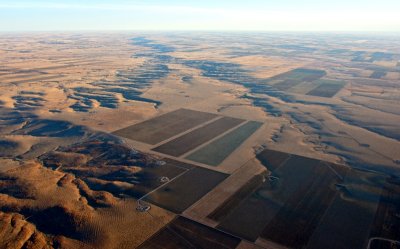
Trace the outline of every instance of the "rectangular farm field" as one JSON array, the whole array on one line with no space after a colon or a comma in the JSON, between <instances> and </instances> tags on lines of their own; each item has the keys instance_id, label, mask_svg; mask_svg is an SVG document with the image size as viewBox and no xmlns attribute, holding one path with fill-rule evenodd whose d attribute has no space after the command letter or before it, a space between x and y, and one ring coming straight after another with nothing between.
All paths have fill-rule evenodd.
<instances>
[{"instance_id":1,"label":"rectangular farm field","mask_svg":"<svg viewBox=\"0 0 400 249\"><path fill-rule=\"evenodd\" d=\"M199 167L195 167L169 183L162 187L145 198L144 200L176 213L181 213L201 198L215 187L229 175Z\"/></svg>"},{"instance_id":2,"label":"rectangular farm field","mask_svg":"<svg viewBox=\"0 0 400 249\"><path fill-rule=\"evenodd\" d=\"M162 248L173 249L177 248L184 249L202 248L207 249L221 249L219 248L233 249L237 247L241 241L241 239L217 230L180 216L179 216L140 246L139 249L157 249Z\"/></svg>"},{"instance_id":3,"label":"rectangular farm field","mask_svg":"<svg viewBox=\"0 0 400 249\"><path fill-rule=\"evenodd\" d=\"M257 159L261 161L264 166L270 171L274 171L280 167L283 163L289 159L291 155L287 153L271 150L265 149L257 155Z\"/></svg>"},{"instance_id":4,"label":"rectangular farm field","mask_svg":"<svg viewBox=\"0 0 400 249\"><path fill-rule=\"evenodd\" d=\"M370 76L370 78L376 79L380 79L385 76L386 76L387 72L385 71L383 71L377 70L373 72Z\"/></svg>"},{"instance_id":5,"label":"rectangular farm field","mask_svg":"<svg viewBox=\"0 0 400 249\"><path fill-rule=\"evenodd\" d=\"M223 203L220 206L207 216L209 218L215 221L220 221L224 218L232 211L246 198L250 195L261 186L264 180L264 177L261 173L260 175L256 175L242 186L242 187L231 196Z\"/></svg>"},{"instance_id":6,"label":"rectangular farm field","mask_svg":"<svg viewBox=\"0 0 400 249\"><path fill-rule=\"evenodd\" d=\"M211 120L217 117L219 115L208 113L184 109L181 109L168 113L162 115L143 122L138 124L133 125L119 130L114 132L115 135L146 143L152 145L156 144L201 124Z\"/></svg>"},{"instance_id":7,"label":"rectangular farm field","mask_svg":"<svg viewBox=\"0 0 400 249\"><path fill-rule=\"evenodd\" d=\"M144 195L155 189L164 183L160 180L164 177L167 177L168 179L172 179L195 166L187 164L185 164L174 160L166 159L164 165L153 167L146 167L141 170L134 175L139 180L139 184L135 184L135 189L138 193L137 197L139 198Z\"/></svg>"},{"instance_id":8,"label":"rectangular farm field","mask_svg":"<svg viewBox=\"0 0 400 249\"><path fill-rule=\"evenodd\" d=\"M321 81L321 84L307 93L307 95L313 96L330 98L337 94L344 86L345 84L346 83L341 81L323 80L325 81Z\"/></svg>"},{"instance_id":9,"label":"rectangular farm field","mask_svg":"<svg viewBox=\"0 0 400 249\"><path fill-rule=\"evenodd\" d=\"M263 158L262 162L268 161L274 161L274 156L278 155L273 173L274 178L267 178L265 182L248 197L230 211L228 210L226 215L222 216L222 220L218 226L222 230L254 242L259 237L293 248L302 248L306 245L317 226L336 195L335 184L340 183L342 179L324 162L309 158L278 152L266 150L262 154Z\"/></svg>"},{"instance_id":10,"label":"rectangular farm field","mask_svg":"<svg viewBox=\"0 0 400 249\"><path fill-rule=\"evenodd\" d=\"M194 152L185 158L193 161L210 165L215 166L219 165L226 158L258 129L262 126L263 123L254 121L250 121L228 133L216 140Z\"/></svg>"},{"instance_id":11,"label":"rectangular farm field","mask_svg":"<svg viewBox=\"0 0 400 249\"><path fill-rule=\"evenodd\" d=\"M366 248L375 223L377 224L375 219L378 208L380 196L382 192L382 186L380 186L383 176L371 172L367 172L356 170L348 170L342 184L336 185L337 189L337 193L331 204L320 221L318 226L310 238L306 249L327 248L325 249L343 248L362 249Z\"/></svg>"},{"instance_id":12,"label":"rectangular farm field","mask_svg":"<svg viewBox=\"0 0 400 249\"><path fill-rule=\"evenodd\" d=\"M215 121L181 136L153 149L155 151L177 157L182 155L189 151L214 138L224 132L238 125L245 120L234 118L228 117L224 117Z\"/></svg>"}]
</instances>

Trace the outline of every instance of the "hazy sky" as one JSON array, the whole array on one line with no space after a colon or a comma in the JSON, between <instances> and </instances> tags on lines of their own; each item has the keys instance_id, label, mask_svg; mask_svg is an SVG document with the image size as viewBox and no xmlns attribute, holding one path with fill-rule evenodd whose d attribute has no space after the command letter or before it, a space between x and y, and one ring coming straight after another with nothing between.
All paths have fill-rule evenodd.
<instances>
[{"instance_id":1,"label":"hazy sky","mask_svg":"<svg viewBox=\"0 0 400 249\"><path fill-rule=\"evenodd\" d=\"M400 32L400 0L257 0L170 0L166 1L158 0L125 0L101 1L87 0L29 0L0 0L0 31L19 31L78 30L254 30L277 31L379 31Z\"/></svg>"}]
</instances>

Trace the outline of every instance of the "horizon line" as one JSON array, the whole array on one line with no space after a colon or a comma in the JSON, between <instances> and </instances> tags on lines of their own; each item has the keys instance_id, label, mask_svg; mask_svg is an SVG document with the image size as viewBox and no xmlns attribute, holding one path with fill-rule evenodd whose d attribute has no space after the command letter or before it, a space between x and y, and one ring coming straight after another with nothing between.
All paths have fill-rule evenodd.
<instances>
[{"instance_id":1,"label":"horizon line","mask_svg":"<svg viewBox=\"0 0 400 249\"><path fill-rule=\"evenodd\" d=\"M232 29L63 29L55 30L57 29L41 30L25 30L19 29L21 30L0 30L0 33L24 33L31 32L35 33L42 32L88 32L161 32L159 33L166 32L208 32L212 33L217 32L228 32L237 33L248 32L253 33L257 32L262 33L354 33L371 33L400 34L400 30L365 30L289 30L281 29L283 30L267 29L264 30L260 29L240 29L236 30Z\"/></svg>"}]
</instances>

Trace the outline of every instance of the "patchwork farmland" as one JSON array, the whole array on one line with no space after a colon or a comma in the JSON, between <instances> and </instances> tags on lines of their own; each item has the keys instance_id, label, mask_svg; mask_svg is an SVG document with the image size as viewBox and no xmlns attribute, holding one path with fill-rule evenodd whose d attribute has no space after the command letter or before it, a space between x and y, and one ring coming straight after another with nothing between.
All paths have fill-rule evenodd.
<instances>
[{"instance_id":1,"label":"patchwork farmland","mask_svg":"<svg viewBox=\"0 0 400 249\"><path fill-rule=\"evenodd\" d=\"M392 201L388 192L381 193L381 189L377 184L385 179L379 175L369 172L351 169L347 167L304 157L266 149L256 156L270 171L269 175L259 175L251 179L226 201L211 213L207 217L216 221L219 229L250 241L260 241L257 243L274 243L293 248L345 248L348 244L355 248L365 248L370 237L382 235L382 231L376 229L385 218L386 209L391 206ZM349 228L344 231L342 227ZM392 232L387 232L389 237Z\"/></svg>"},{"instance_id":2,"label":"patchwork farmland","mask_svg":"<svg viewBox=\"0 0 400 249\"><path fill-rule=\"evenodd\" d=\"M313 96L330 98L336 95L346 84L344 81L339 81L325 78L327 73L325 71L321 70L303 68L300 68L275 76L265 81L269 84L274 88L280 91L291 93L310 95Z\"/></svg>"},{"instance_id":3,"label":"patchwork farmland","mask_svg":"<svg viewBox=\"0 0 400 249\"><path fill-rule=\"evenodd\" d=\"M112 33L72 32L52 34L11 32L0 35L0 89L0 248L151 248L320 249L386 249L400 248L400 156L399 104L400 96L400 38L392 36L336 34L232 33L169 33L146 32Z\"/></svg>"},{"instance_id":4,"label":"patchwork farmland","mask_svg":"<svg viewBox=\"0 0 400 249\"><path fill-rule=\"evenodd\" d=\"M219 135L224 132L238 125L245 120L227 117L223 117L215 121L206 125L186 134L179 137L160 146L153 149L153 150L161 153L170 155L178 157L208 141Z\"/></svg>"},{"instance_id":5,"label":"patchwork farmland","mask_svg":"<svg viewBox=\"0 0 400 249\"><path fill-rule=\"evenodd\" d=\"M154 145L194 127L212 119L218 116L214 114L201 112L183 109L180 109L173 112L168 113L160 116L143 122L114 132L114 134L120 136L146 143Z\"/></svg>"},{"instance_id":6,"label":"patchwork farmland","mask_svg":"<svg viewBox=\"0 0 400 249\"><path fill-rule=\"evenodd\" d=\"M152 152L156 152L176 158L186 159L195 163L199 163L215 167L219 165L237 149L264 124L257 121L249 121L242 119L214 114L185 109L178 109L143 122L113 132L114 135L149 144Z\"/></svg>"},{"instance_id":7,"label":"patchwork farmland","mask_svg":"<svg viewBox=\"0 0 400 249\"><path fill-rule=\"evenodd\" d=\"M217 166L236 149L249 137L263 124L261 122L250 121L239 127L218 139L214 141L202 148L194 152L186 157L187 159L198 162L213 166Z\"/></svg>"}]
</instances>

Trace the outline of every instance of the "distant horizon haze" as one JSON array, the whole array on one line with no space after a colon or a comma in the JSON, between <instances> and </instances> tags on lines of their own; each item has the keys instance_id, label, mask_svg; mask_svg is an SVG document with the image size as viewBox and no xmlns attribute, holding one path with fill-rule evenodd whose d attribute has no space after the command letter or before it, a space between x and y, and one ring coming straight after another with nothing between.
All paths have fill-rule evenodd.
<instances>
[{"instance_id":1,"label":"distant horizon haze","mask_svg":"<svg viewBox=\"0 0 400 249\"><path fill-rule=\"evenodd\" d=\"M0 31L162 31L260 31L319 32L323 31L332 32L377 32L400 33L400 1L388 0L379 1L365 0L348 0L326 1L306 0L298 1L292 0L272 1L250 0L245 3L236 0L228 1L224 0L218 1L192 1L174 0L166 2L161 0L139 1L126 1L122 0L110 1L95 1L91 0L83 1L70 0L54 1L55 0L21 1L0 0Z\"/></svg>"}]
</instances>

